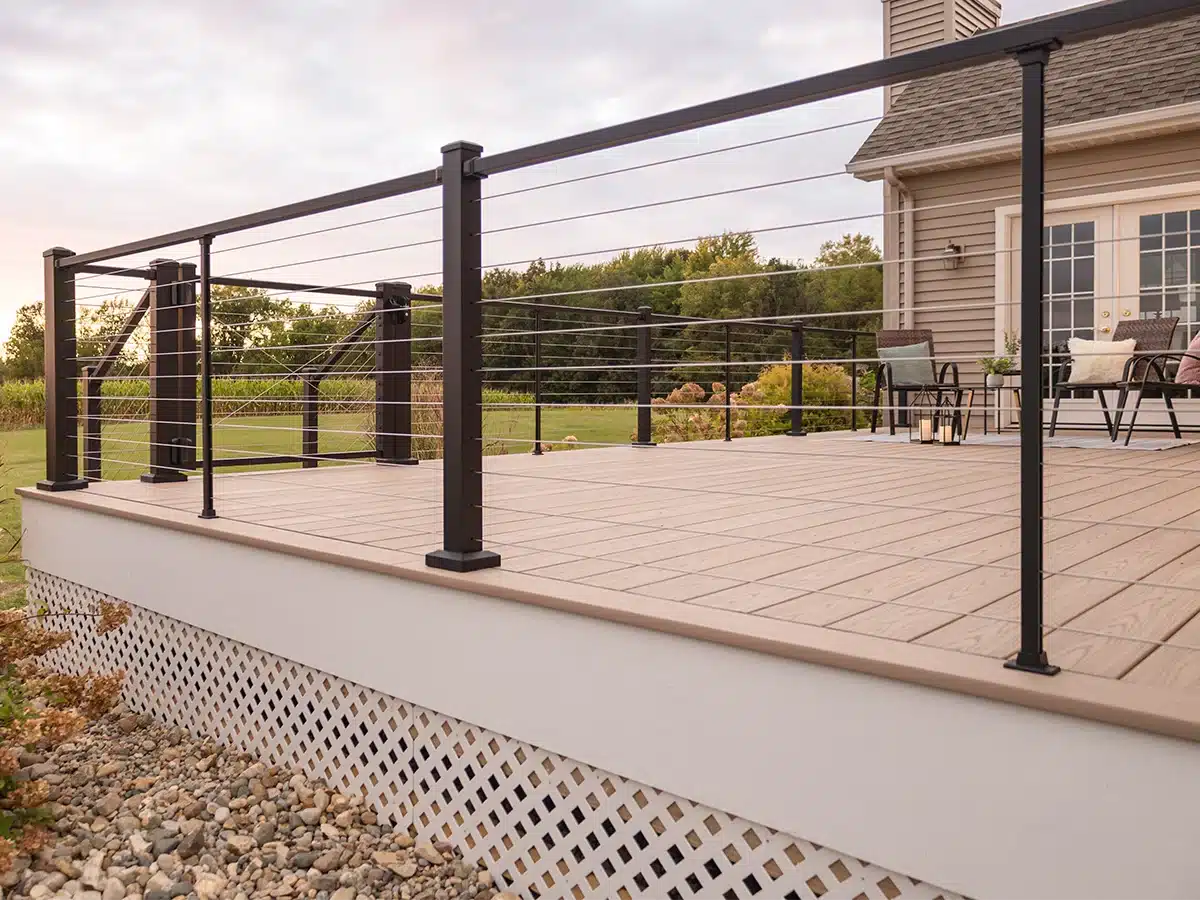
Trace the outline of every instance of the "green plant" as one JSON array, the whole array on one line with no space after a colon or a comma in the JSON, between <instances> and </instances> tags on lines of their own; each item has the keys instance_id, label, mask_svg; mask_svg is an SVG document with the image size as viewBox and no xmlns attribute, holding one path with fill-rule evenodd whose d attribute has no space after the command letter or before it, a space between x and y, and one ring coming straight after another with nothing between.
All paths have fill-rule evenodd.
<instances>
[{"instance_id":1,"label":"green plant","mask_svg":"<svg viewBox=\"0 0 1200 900\"><path fill-rule=\"evenodd\" d=\"M986 375L1002 375L1006 374L1014 369L1021 349L1021 340L1017 333L1010 331L1004 331L1004 342L1005 356L995 357L986 357L978 360L979 365Z\"/></svg>"},{"instance_id":2,"label":"green plant","mask_svg":"<svg viewBox=\"0 0 1200 900\"><path fill-rule=\"evenodd\" d=\"M978 360L980 366L986 375L1003 375L1008 373L1014 366L1013 360L1007 357L988 357Z\"/></svg>"},{"instance_id":3,"label":"green plant","mask_svg":"<svg viewBox=\"0 0 1200 900\"><path fill-rule=\"evenodd\" d=\"M49 798L49 786L46 781L20 777L21 755L25 752L62 743L80 731L87 720L103 714L117 702L125 673L121 672L68 675L47 670L36 661L47 653L64 645L73 637L72 632L44 627L51 619L94 619L96 631L101 634L123 626L131 612L125 604L101 600L93 611L73 613L54 613L47 609L12 608L0 610L0 875L11 870L18 856L31 856L49 841L52 819L45 805ZM15 558L19 537L5 530L0 556L5 561Z\"/></svg>"}]
</instances>

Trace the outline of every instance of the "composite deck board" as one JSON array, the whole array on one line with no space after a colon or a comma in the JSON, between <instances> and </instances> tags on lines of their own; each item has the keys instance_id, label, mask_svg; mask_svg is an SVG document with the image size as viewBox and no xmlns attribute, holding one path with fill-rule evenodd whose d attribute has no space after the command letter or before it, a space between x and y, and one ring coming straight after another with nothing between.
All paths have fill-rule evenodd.
<instances>
[{"instance_id":1,"label":"composite deck board","mask_svg":"<svg viewBox=\"0 0 1200 900\"><path fill-rule=\"evenodd\" d=\"M522 588L587 603L596 597L634 611L645 606L718 611L761 629L810 626L881 641L1004 659L1015 652L1019 638L1019 448L967 443L956 449L872 441L859 434L763 438L644 449L611 448L484 458L483 542L503 555L502 568L476 577L498 583L519 577ZM1142 686L1200 693L1200 445L1155 452L1100 448L1046 450L1046 633L1050 659L1068 670ZM260 527L289 542L334 541L340 554L416 565L441 542L441 466L435 461L412 468L356 463L217 477L216 503L221 522ZM127 500L146 515L199 511L199 480L183 484L101 483L84 492L93 505Z\"/></svg>"}]
</instances>

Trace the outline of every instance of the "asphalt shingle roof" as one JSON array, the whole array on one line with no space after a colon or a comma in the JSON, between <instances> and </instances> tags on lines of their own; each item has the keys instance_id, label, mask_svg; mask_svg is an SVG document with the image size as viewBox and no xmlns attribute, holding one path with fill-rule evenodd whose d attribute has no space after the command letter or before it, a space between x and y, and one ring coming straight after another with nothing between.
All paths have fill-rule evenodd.
<instances>
[{"instance_id":1,"label":"asphalt shingle roof","mask_svg":"<svg viewBox=\"0 0 1200 900\"><path fill-rule=\"evenodd\" d=\"M1047 126L1064 125L1200 100L1200 15L1071 45L1053 53L1047 75ZM852 160L851 165L910 152L960 144L1015 133L1020 130L1020 69L1014 61L1005 60L914 81L903 91Z\"/></svg>"}]
</instances>

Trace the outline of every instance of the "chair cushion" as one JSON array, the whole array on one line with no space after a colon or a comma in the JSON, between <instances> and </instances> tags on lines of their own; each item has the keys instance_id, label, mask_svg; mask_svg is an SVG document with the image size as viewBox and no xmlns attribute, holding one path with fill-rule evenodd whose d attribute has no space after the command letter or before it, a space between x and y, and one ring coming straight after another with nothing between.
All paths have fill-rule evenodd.
<instances>
[{"instance_id":1,"label":"chair cushion","mask_svg":"<svg viewBox=\"0 0 1200 900\"><path fill-rule=\"evenodd\" d=\"M1119 382L1123 376L1125 364L1131 357L1136 349L1137 343L1136 338L1119 341L1091 341L1079 338L1072 338L1067 342L1071 360L1071 369L1067 384L1109 384Z\"/></svg>"},{"instance_id":2,"label":"chair cushion","mask_svg":"<svg viewBox=\"0 0 1200 900\"><path fill-rule=\"evenodd\" d=\"M1175 378L1177 384L1200 385L1200 360L1189 356L1181 359ZM1189 353L1200 356L1200 332L1192 340L1187 349Z\"/></svg>"},{"instance_id":3,"label":"chair cushion","mask_svg":"<svg viewBox=\"0 0 1200 900\"><path fill-rule=\"evenodd\" d=\"M891 375L893 386L908 386L931 385L936 382L930 345L927 341L914 344L888 348L880 348L878 352L881 361L890 364Z\"/></svg>"}]
</instances>

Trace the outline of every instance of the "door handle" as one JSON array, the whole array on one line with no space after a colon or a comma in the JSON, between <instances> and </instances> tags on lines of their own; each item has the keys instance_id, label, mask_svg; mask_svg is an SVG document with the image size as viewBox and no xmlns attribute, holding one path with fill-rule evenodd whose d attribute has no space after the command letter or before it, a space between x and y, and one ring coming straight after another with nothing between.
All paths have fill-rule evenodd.
<instances>
[{"instance_id":1,"label":"door handle","mask_svg":"<svg viewBox=\"0 0 1200 900\"><path fill-rule=\"evenodd\" d=\"M1128 317L1132 315L1131 310L1127 309L1126 309L1121 312L1124 317Z\"/></svg>"},{"instance_id":2,"label":"door handle","mask_svg":"<svg viewBox=\"0 0 1200 900\"><path fill-rule=\"evenodd\" d=\"M1105 326L1100 329L1101 333L1105 333L1106 334L1110 332L1111 330L1109 327Z\"/></svg>"},{"instance_id":3,"label":"door handle","mask_svg":"<svg viewBox=\"0 0 1200 900\"><path fill-rule=\"evenodd\" d=\"M1101 312L1101 317L1104 318L1109 318L1111 314L1109 310L1105 310Z\"/></svg>"}]
</instances>

